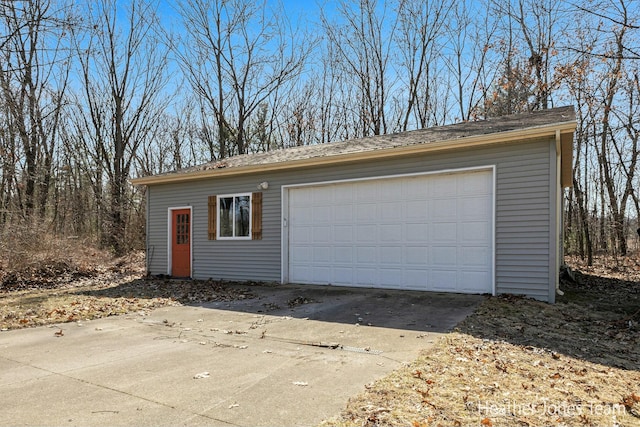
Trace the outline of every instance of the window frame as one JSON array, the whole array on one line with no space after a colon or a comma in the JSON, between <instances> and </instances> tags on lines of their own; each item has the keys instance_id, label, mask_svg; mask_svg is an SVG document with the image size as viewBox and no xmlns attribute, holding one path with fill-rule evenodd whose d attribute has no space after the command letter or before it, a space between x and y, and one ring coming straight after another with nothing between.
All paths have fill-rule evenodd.
<instances>
[{"instance_id":1,"label":"window frame","mask_svg":"<svg viewBox=\"0 0 640 427\"><path fill-rule=\"evenodd\" d=\"M217 225L216 236L216 240L252 240L252 231L253 215L254 215L252 203L253 195L250 193L234 193L230 194L216 195L216 221ZM235 201L237 197L249 197L248 206L249 211L248 226L248 235L244 236L235 236L235 228L236 224L235 217ZM221 236L222 224L220 215L222 203L219 201L224 198L233 198L233 202L234 206L232 210L234 214L232 222L234 236Z\"/></svg>"}]
</instances>

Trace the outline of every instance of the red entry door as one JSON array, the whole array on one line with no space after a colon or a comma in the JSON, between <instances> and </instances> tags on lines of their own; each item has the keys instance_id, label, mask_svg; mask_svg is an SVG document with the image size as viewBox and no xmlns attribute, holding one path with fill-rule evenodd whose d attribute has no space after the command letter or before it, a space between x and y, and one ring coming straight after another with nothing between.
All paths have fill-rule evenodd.
<instances>
[{"instance_id":1,"label":"red entry door","mask_svg":"<svg viewBox=\"0 0 640 427\"><path fill-rule=\"evenodd\" d=\"M171 260L172 264L171 269L173 277L191 277L191 254L190 233L191 229L190 224L190 209L172 210L172 251Z\"/></svg>"}]
</instances>

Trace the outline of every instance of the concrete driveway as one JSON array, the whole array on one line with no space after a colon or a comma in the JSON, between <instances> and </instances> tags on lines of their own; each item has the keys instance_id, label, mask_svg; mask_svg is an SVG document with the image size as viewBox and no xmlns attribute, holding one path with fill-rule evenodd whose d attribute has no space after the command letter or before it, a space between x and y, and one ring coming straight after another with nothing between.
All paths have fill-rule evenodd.
<instances>
[{"instance_id":1,"label":"concrete driveway","mask_svg":"<svg viewBox=\"0 0 640 427\"><path fill-rule=\"evenodd\" d=\"M255 298L207 305L163 308L149 313L0 333L0 425L34 425L140 425L292 426L315 425L340 411L350 397L364 390L364 385L415 359L420 350L429 348L439 335L449 330L475 309L482 296L309 286L251 286ZM61 327L63 336L56 336Z\"/></svg>"}]
</instances>

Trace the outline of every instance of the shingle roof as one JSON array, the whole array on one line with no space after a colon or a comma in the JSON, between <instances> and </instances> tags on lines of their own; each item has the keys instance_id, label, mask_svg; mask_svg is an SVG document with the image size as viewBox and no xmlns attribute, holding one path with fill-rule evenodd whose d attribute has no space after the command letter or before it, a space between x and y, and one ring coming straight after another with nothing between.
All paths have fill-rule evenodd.
<instances>
[{"instance_id":1,"label":"shingle roof","mask_svg":"<svg viewBox=\"0 0 640 427\"><path fill-rule=\"evenodd\" d=\"M403 147L448 143L452 145L470 138L538 128L544 128L563 123L575 123L575 112L572 106L562 107L520 114L498 117L480 121L467 122L384 135L380 135L326 144L321 144L280 149L262 153L240 155L150 177L136 179L133 183L140 184L152 183L151 181L164 181L161 177L170 177L179 175L183 178L193 174L202 176L205 171L211 171L211 175L215 175L215 171L222 169L256 167L321 158L329 164L333 159L360 153L373 153L383 150L391 150Z\"/></svg>"}]
</instances>

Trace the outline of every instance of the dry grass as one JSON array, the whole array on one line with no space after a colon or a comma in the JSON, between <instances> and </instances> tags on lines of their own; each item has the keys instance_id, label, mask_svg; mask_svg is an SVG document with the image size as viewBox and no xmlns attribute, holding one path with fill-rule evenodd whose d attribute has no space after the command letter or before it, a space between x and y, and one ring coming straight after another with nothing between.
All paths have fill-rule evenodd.
<instances>
[{"instance_id":1,"label":"dry grass","mask_svg":"<svg viewBox=\"0 0 640 427\"><path fill-rule=\"evenodd\" d=\"M483 339L460 333L452 333L439 341L435 348L424 353L414 362L371 385L365 393L351 400L347 408L338 418L327 421L324 425L359 426L406 426L455 425L536 426L559 425L575 426L594 425L638 425L638 420L631 411L640 417L640 374L593 363L561 355L549 350Z\"/></svg>"},{"instance_id":2,"label":"dry grass","mask_svg":"<svg viewBox=\"0 0 640 427\"><path fill-rule=\"evenodd\" d=\"M77 238L63 238L51 235L42 227L17 225L0 233L0 291L15 290L33 288L58 287L64 282L69 283L79 278L95 276L107 272L113 268L113 258L108 252L97 249L92 243L86 240Z\"/></svg>"},{"instance_id":3,"label":"dry grass","mask_svg":"<svg viewBox=\"0 0 640 427\"><path fill-rule=\"evenodd\" d=\"M577 283L564 283L565 294L555 306L528 299L508 296L488 298L473 315L460 324L456 332L443 337L434 348L424 352L411 364L368 386L362 394L352 398L342 414L324 422L325 426L535 426L640 426L640 312L640 269L633 259L617 263L610 259L601 259L597 265L588 269L571 260L585 272L576 274Z\"/></svg>"}]
</instances>

